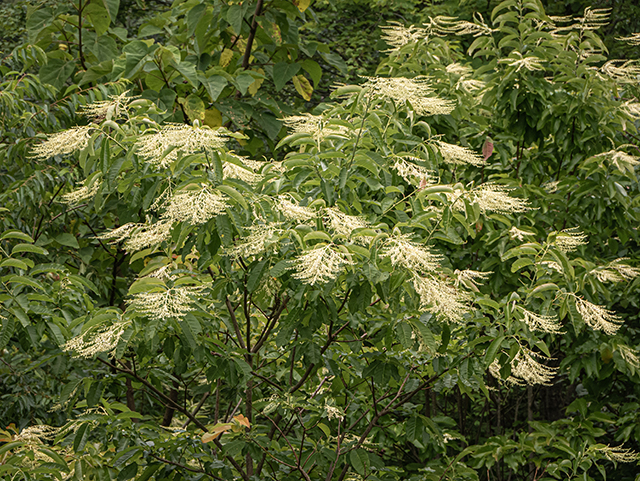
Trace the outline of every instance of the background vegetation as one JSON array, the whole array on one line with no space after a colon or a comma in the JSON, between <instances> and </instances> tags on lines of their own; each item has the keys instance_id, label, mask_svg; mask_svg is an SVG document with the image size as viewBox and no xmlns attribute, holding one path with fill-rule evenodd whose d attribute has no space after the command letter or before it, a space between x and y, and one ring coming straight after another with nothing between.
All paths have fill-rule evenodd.
<instances>
[{"instance_id":1,"label":"background vegetation","mask_svg":"<svg viewBox=\"0 0 640 481\"><path fill-rule=\"evenodd\" d=\"M639 8L632 2L469 2L359 1L143 2L81 0L70 2L4 2L1 8L0 173L0 476L4 479L270 479L283 480L606 479L637 480L640 433L638 278L638 88Z\"/></svg>"}]
</instances>

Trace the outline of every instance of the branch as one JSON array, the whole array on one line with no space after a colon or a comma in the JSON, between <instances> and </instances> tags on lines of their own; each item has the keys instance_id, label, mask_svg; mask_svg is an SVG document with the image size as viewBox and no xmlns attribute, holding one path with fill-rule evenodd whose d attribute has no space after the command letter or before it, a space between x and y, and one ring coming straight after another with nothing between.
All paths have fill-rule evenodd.
<instances>
[{"instance_id":1,"label":"branch","mask_svg":"<svg viewBox=\"0 0 640 481\"><path fill-rule=\"evenodd\" d=\"M212 478L217 480L224 481L223 478L218 477L206 471L193 468L184 465L161 457L156 455L152 453L149 453L150 456L164 463L172 465L191 472L197 473L204 474Z\"/></svg>"},{"instance_id":2,"label":"branch","mask_svg":"<svg viewBox=\"0 0 640 481\"><path fill-rule=\"evenodd\" d=\"M261 13L263 4L263 0L258 0L254 14L248 39L244 54L242 66L245 71L249 68L249 60L251 55L252 45L254 41L256 32L258 27L257 18Z\"/></svg>"},{"instance_id":3,"label":"branch","mask_svg":"<svg viewBox=\"0 0 640 481\"><path fill-rule=\"evenodd\" d=\"M229 300L228 297L225 297L226 306L230 314L230 317L233 324L236 335L238 339L239 344L242 349L246 349L239 327L235 314L234 309Z\"/></svg>"}]
</instances>

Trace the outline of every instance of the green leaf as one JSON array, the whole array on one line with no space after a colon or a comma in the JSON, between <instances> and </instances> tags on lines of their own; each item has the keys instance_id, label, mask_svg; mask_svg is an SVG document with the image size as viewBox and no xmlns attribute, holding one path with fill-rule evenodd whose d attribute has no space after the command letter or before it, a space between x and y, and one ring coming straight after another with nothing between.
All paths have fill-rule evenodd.
<instances>
[{"instance_id":1,"label":"green leaf","mask_svg":"<svg viewBox=\"0 0 640 481\"><path fill-rule=\"evenodd\" d=\"M399 340L404 349L408 349L412 347L415 341L412 338L413 331L410 325L406 322L402 321L396 327L396 332Z\"/></svg>"},{"instance_id":2,"label":"green leaf","mask_svg":"<svg viewBox=\"0 0 640 481\"><path fill-rule=\"evenodd\" d=\"M316 61L309 59L305 59L301 64L302 68L309 74L316 88L321 79L322 73L322 69Z\"/></svg>"},{"instance_id":3,"label":"green leaf","mask_svg":"<svg viewBox=\"0 0 640 481\"><path fill-rule=\"evenodd\" d=\"M236 35L240 35L244 16L244 12L245 10L242 5L233 4L228 8L226 15L226 19L229 23L233 30Z\"/></svg>"},{"instance_id":4,"label":"green leaf","mask_svg":"<svg viewBox=\"0 0 640 481\"><path fill-rule=\"evenodd\" d=\"M264 259L256 264L251 271L248 277L247 282L247 289L250 293L255 291L255 290L259 285L264 273L268 266L268 260Z\"/></svg>"},{"instance_id":5,"label":"green leaf","mask_svg":"<svg viewBox=\"0 0 640 481\"><path fill-rule=\"evenodd\" d=\"M17 230L9 230L4 232L0 238L1 240L8 239L16 239L21 240L25 242L33 243L34 241L31 236L27 234Z\"/></svg>"},{"instance_id":6,"label":"green leaf","mask_svg":"<svg viewBox=\"0 0 640 481\"><path fill-rule=\"evenodd\" d=\"M227 185L218 185L217 189L230 197L246 210L249 210L248 204L246 202L243 196L236 190L234 188Z\"/></svg>"},{"instance_id":7,"label":"green leaf","mask_svg":"<svg viewBox=\"0 0 640 481\"><path fill-rule=\"evenodd\" d=\"M194 351L197 347L197 343L195 334L192 331L189 325L186 321L180 321L180 326L184 335L184 339L188 342L185 343Z\"/></svg>"},{"instance_id":8,"label":"green leaf","mask_svg":"<svg viewBox=\"0 0 640 481\"><path fill-rule=\"evenodd\" d=\"M21 260L17 259L9 258L0 262L0 267L12 267L24 270L27 270L28 268L27 264Z\"/></svg>"},{"instance_id":9,"label":"green leaf","mask_svg":"<svg viewBox=\"0 0 640 481\"><path fill-rule=\"evenodd\" d=\"M100 36L107 32L110 24L111 20L108 10L104 6L97 3L90 3L83 8L83 16L89 18L94 28L97 35Z\"/></svg>"},{"instance_id":10,"label":"green leaf","mask_svg":"<svg viewBox=\"0 0 640 481\"><path fill-rule=\"evenodd\" d=\"M59 59L49 59L48 63L40 68L39 73L39 77L42 82L53 86L59 90L61 89L66 81L71 75L75 68L75 62L71 61L65 62Z\"/></svg>"},{"instance_id":11,"label":"green leaf","mask_svg":"<svg viewBox=\"0 0 640 481\"><path fill-rule=\"evenodd\" d=\"M115 23L120 4L120 0L102 0L103 4L107 10L111 21L113 23Z\"/></svg>"},{"instance_id":12,"label":"green leaf","mask_svg":"<svg viewBox=\"0 0 640 481\"><path fill-rule=\"evenodd\" d=\"M342 75L347 75L347 65L343 59L339 55L332 53L325 53L321 52L321 55L325 60L328 64L338 69Z\"/></svg>"},{"instance_id":13,"label":"green leaf","mask_svg":"<svg viewBox=\"0 0 640 481\"><path fill-rule=\"evenodd\" d=\"M74 437L73 445L74 453L78 453L82 451L87 441L88 433L89 423L83 423L78 429Z\"/></svg>"},{"instance_id":14,"label":"green leaf","mask_svg":"<svg viewBox=\"0 0 640 481\"><path fill-rule=\"evenodd\" d=\"M357 473L362 476L366 476L367 469L369 462L369 458L367 452L360 448L351 451L350 456L350 460L351 464Z\"/></svg>"},{"instance_id":15,"label":"green leaf","mask_svg":"<svg viewBox=\"0 0 640 481\"><path fill-rule=\"evenodd\" d=\"M77 249L80 247L77 241L76 237L69 233L63 233L58 235L55 239L59 244Z\"/></svg>"},{"instance_id":16,"label":"green leaf","mask_svg":"<svg viewBox=\"0 0 640 481\"><path fill-rule=\"evenodd\" d=\"M28 252L36 254L45 255L49 254L47 250L39 246L31 244L18 244L12 248L12 255L23 252Z\"/></svg>"},{"instance_id":17,"label":"green leaf","mask_svg":"<svg viewBox=\"0 0 640 481\"><path fill-rule=\"evenodd\" d=\"M145 277L134 282L129 288L128 295L133 295L138 293L147 292L157 292L163 290L165 286L164 282L160 279L152 277Z\"/></svg>"},{"instance_id":18,"label":"green leaf","mask_svg":"<svg viewBox=\"0 0 640 481\"><path fill-rule=\"evenodd\" d=\"M486 366L490 365L495 359L498 351L501 347L502 343L506 336L500 336L495 339L491 343L485 354L484 360Z\"/></svg>"},{"instance_id":19,"label":"green leaf","mask_svg":"<svg viewBox=\"0 0 640 481\"><path fill-rule=\"evenodd\" d=\"M138 469L138 464L134 462L134 463L130 464L126 467L118 474L117 481L125 481L133 478L136 476Z\"/></svg>"},{"instance_id":20,"label":"green leaf","mask_svg":"<svg viewBox=\"0 0 640 481\"><path fill-rule=\"evenodd\" d=\"M137 481L148 481L151 477L158 469L162 467L162 464L155 464L147 466L147 467L143 472L136 480Z\"/></svg>"},{"instance_id":21,"label":"green leaf","mask_svg":"<svg viewBox=\"0 0 640 481\"><path fill-rule=\"evenodd\" d=\"M526 266L535 264L533 260L529 258L520 258L515 261L511 267L511 272L514 273Z\"/></svg>"},{"instance_id":22,"label":"green leaf","mask_svg":"<svg viewBox=\"0 0 640 481\"><path fill-rule=\"evenodd\" d=\"M289 81L297 74L300 69L300 64L294 63L283 62L279 62L274 65L272 70L273 74L274 84L277 91L280 91L285 84Z\"/></svg>"},{"instance_id":23,"label":"green leaf","mask_svg":"<svg viewBox=\"0 0 640 481\"><path fill-rule=\"evenodd\" d=\"M4 348L8 343L12 336L15 329L15 319L12 315L8 317L0 318L2 324L2 328L0 331L0 350Z\"/></svg>"},{"instance_id":24,"label":"green leaf","mask_svg":"<svg viewBox=\"0 0 640 481\"><path fill-rule=\"evenodd\" d=\"M44 291L45 289L41 284L32 278L14 275L10 277L6 282L20 284L32 287L33 288Z\"/></svg>"},{"instance_id":25,"label":"green leaf","mask_svg":"<svg viewBox=\"0 0 640 481\"><path fill-rule=\"evenodd\" d=\"M209 77L206 77L202 75L198 75L198 78L205 88L210 98L210 102L216 102L219 96L226 86L227 86L228 82L226 78L220 75L213 75Z\"/></svg>"}]
</instances>

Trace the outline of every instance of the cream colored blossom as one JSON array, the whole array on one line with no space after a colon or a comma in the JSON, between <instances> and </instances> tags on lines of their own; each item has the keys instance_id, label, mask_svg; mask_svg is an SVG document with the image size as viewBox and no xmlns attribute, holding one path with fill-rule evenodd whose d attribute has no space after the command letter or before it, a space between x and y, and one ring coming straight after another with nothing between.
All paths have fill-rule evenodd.
<instances>
[{"instance_id":1,"label":"cream colored blossom","mask_svg":"<svg viewBox=\"0 0 640 481\"><path fill-rule=\"evenodd\" d=\"M543 60L537 57L533 56L522 57L522 55L518 52L512 52L517 58L509 58L499 59L497 63L504 63L511 67L516 67L516 72L519 72L523 68L530 71L545 70L541 63Z\"/></svg>"},{"instance_id":2,"label":"cream colored blossom","mask_svg":"<svg viewBox=\"0 0 640 481\"><path fill-rule=\"evenodd\" d=\"M35 158L43 160L47 159L56 155L63 155L72 153L84 149L88 144L88 142L91 137L91 131L95 130L95 127L89 126L77 126L67 130L50 135L47 140L33 147L32 152Z\"/></svg>"},{"instance_id":3,"label":"cream colored blossom","mask_svg":"<svg viewBox=\"0 0 640 481\"><path fill-rule=\"evenodd\" d=\"M520 349L511 362L511 374L504 382L514 385L551 385L551 381L557 372L557 368L549 367L538 361L550 359L532 351L524 346L520 345ZM489 367L489 372L493 377L502 381L500 371L502 367L496 358Z\"/></svg>"},{"instance_id":4,"label":"cream colored blossom","mask_svg":"<svg viewBox=\"0 0 640 481\"><path fill-rule=\"evenodd\" d=\"M533 331L538 331L558 334L562 333L560 324L557 316L540 315L532 312L522 307L518 306L518 308L523 315L523 322Z\"/></svg>"},{"instance_id":5,"label":"cream colored blossom","mask_svg":"<svg viewBox=\"0 0 640 481\"><path fill-rule=\"evenodd\" d=\"M309 207L301 206L297 203L294 203L288 200L286 196L280 195L277 199L276 207L282 214L286 218L290 220L301 221L307 221L318 217L318 213Z\"/></svg>"},{"instance_id":6,"label":"cream colored blossom","mask_svg":"<svg viewBox=\"0 0 640 481\"><path fill-rule=\"evenodd\" d=\"M426 38L428 34L428 30L424 28L416 27L413 25L406 27L397 22L390 22L391 25L381 26L382 33L381 38L392 47L385 52L392 52L400 50L400 48L406 45L415 43Z\"/></svg>"},{"instance_id":7,"label":"cream colored blossom","mask_svg":"<svg viewBox=\"0 0 640 481\"><path fill-rule=\"evenodd\" d=\"M265 252L269 246L278 241L276 237L284 231L280 228L280 224L274 223L268 224L255 224L248 228L250 234L246 237L240 239L239 243L234 246L225 249L225 254L232 256L237 256L246 257L259 254Z\"/></svg>"},{"instance_id":8,"label":"cream colored blossom","mask_svg":"<svg viewBox=\"0 0 640 481\"><path fill-rule=\"evenodd\" d=\"M228 152L226 156L235 159L245 166L255 171L260 171L264 166L269 164L269 162L253 160L245 156L238 155L233 152Z\"/></svg>"},{"instance_id":9,"label":"cream colored blossom","mask_svg":"<svg viewBox=\"0 0 640 481\"><path fill-rule=\"evenodd\" d=\"M46 441L50 441L54 439L60 430L61 429L47 425L34 425L25 428L18 434L14 437L13 441L24 442L31 445L35 444L42 444Z\"/></svg>"},{"instance_id":10,"label":"cream colored blossom","mask_svg":"<svg viewBox=\"0 0 640 481\"><path fill-rule=\"evenodd\" d=\"M482 212L515 213L525 212L531 209L527 201L525 200L509 196L508 193L511 189L507 187L491 183L486 183L472 190L472 200L478 204Z\"/></svg>"},{"instance_id":11,"label":"cream colored blossom","mask_svg":"<svg viewBox=\"0 0 640 481\"><path fill-rule=\"evenodd\" d=\"M128 90L119 95L112 95L108 96L108 100L102 101L97 101L80 107L78 113L84 115L92 120L100 120L105 118L112 119L120 118L121 114L126 111L127 108L130 103L138 97L130 97Z\"/></svg>"},{"instance_id":12,"label":"cream colored blossom","mask_svg":"<svg viewBox=\"0 0 640 481\"><path fill-rule=\"evenodd\" d=\"M561 274L563 274L564 270L562 266L558 263L556 261L544 260L545 261L540 261L540 265L542 265L551 269L552 269Z\"/></svg>"},{"instance_id":13,"label":"cream colored blossom","mask_svg":"<svg viewBox=\"0 0 640 481\"><path fill-rule=\"evenodd\" d=\"M577 310L583 319L585 323L595 330L601 330L609 335L615 334L620 327L623 321L613 312L601 306L592 303L572 294L575 300L575 305Z\"/></svg>"},{"instance_id":14,"label":"cream colored blossom","mask_svg":"<svg viewBox=\"0 0 640 481\"><path fill-rule=\"evenodd\" d=\"M631 36L627 37L620 37L616 38L617 40L626 42L630 45L635 46L640 46L640 33L633 33Z\"/></svg>"},{"instance_id":15,"label":"cream colored blossom","mask_svg":"<svg viewBox=\"0 0 640 481\"><path fill-rule=\"evenodd\" d=\"M137 141L138 155L153 165L165 168L177 160L179 153L186 154L192 154L220 149L224 146L226 137L215 130L183 124L172 124L164 127L158 132L141 136Z\"/></svg>"},{"instance_id":16,"label":"cream colored blossom","mask_svg":"<svg viewBox=\"0 0 640 481\"><path fill-rule=\"evenodd\" d=\"M445 70L448 73L461 76L466 76L471 75L472 71L471 67L467 65L463 65L459 63L455 62L446 66Z\"/></svg>"},{"instance_id":17,"label":"cream colored blossom","mask_svg":"<svg viewBox=\"0 0 640 481\"><path fill-rule=\"evenodd\" d=\"M475 22L471 22L463 20L459 20L449 17L448 19L440 21L441 29L447 33L455 34L459 36L466 35L472 35L476 37L484 35L490 35L494 30L489 27L484 21L483 17L479 13L474 16Z\"/></svg>"},{"instance_id":18,"label":"cream colored blossom","mask_svg":"<svg viewBox=\"0 0 640 481\"><path fill-rule=\"evenodd\" d=\"M172 222L188 222L193 225L203 224L225 211L228 206L223 195L216 191L211 191L208 187L187 188L177 192L163 205L165 210L160 217Z\"/></svg>"},{"instance_id":19,"label":"cream colored blossom","mask_svg":"<svg viewBox=\"0 0 640 481\"><path fill-rule=\"evenodd\" d=\"M327 403L324 407L324 412L326 413L327 417L329 420L338 419L342 421L344 419L344 415L343 411L339 409L334 406L332 406Z\"/></svg>"},{"instance_id":20,"label":"cream colored blossom","mask_svg":"<svg viewBox=\"0 0 640 481\"><path fill-rule=\"evenodd\" d=\"M170 318L181 319L188 313L194 310L195 298L201 295L208 286L207 284L196 286L183 286L168 288L160 292L144 292L133 295L132 299L127 300L128 305L137 312L150 318L156 320L165 320Z\"/></svg>"},{"instance_id":21,"label":"cream colored blossom","mask_svg":"<svg viewBox=\"0 0 640 481\"><path fill-rule=\"evenodd\" d=\"M391 99L402 104L408 101L419 115L449 114L455 107L454 103L450 101L431 96L434 92L430 86L427 77L421 76L412 79L401 77L393 78L371 77L362 77L368 80L364 83L363 88L368 89L371 95L375 97Z\"/></svg>"},{"instance_id":22,"label":"cream colored blossom","mask_svg":"<svg viewBox=\"0 0 640 481\"><path fill-rule=\"evenodd\" d=\"M640 268L632 267L622 262L629 260L629 258L618 258L610 263L609 266L610 268L615 270L626 280L631 280L640 275Z\"/></svg>"},{"instance_id":23,"label":"cream colored blossom","mask_svg":"<svg viewBox=\"0 0 640 481\"><path fill-rule=\"evenodd\" d=\"M557 372L557 368L549 367L538 361L549 359L528 349L520 345L520 349L512 361L512 375L530 385L551 385L551 381Z\"/></svg>"},{"instance_id":24,"label":"cream colored blossom","mask_svg":"<svg viewBox=\"0 0 640 481\"><path fill-rule=\"evenodd\" d=\"M406 156L404 157L396 157L393 167L398 173L407 183L411 184L424 186L424 185L433 183L435 180L435 172L422 166L418 165L412 162L419 161L424 161L422 159Z\"/></svg>"},{"instance_id":25,"label":"cream colored blossom","mask_svg":"<svg viewBox=\"0 0 640 481\"><path fill-rule=\"evenodd\" d=\"M434 142L438 148L445 162L458 165L467 164L475 165L477 166L485 164L484 158L477 153L465 147L444 142L439 140Z\"/></svg>"},{"instance_id":26,"label":"cream colored blossom","mask_svg":"<svg viewBox=\"0 0 640 481\"><path fill-rule=\"evenodd\" d=\"M344 252L338 252L334 243L306 251L295 259L295 263L293 267L297 272L293 274L293 277L313 286L316 284L323 284L335 279L343 272L343 266L355 264Z\"/></svg>"},{"instance_id":27,"label":"cream colored blossom","mask_svg":"<svg viewBox=\"0 0 640 481\"><path fill-rule=\"evenodd\" d=\"M561 181L550 181L540 186L549 193L555 193L558 189L560 182Z\"/></svg>"},{"instance_id":28,"label":"cream colored blossom","mask_svg":"<svg viewBox=\"0 0 640 481\"><path fill-rule=\"evenodd\" d=\"M623 448L622 446L614 447L608 446L599 447L600 445L590 447L590 451L591 450L597 451L603 454L605 458L611 461L628 463L637 462L639 458L639 454L629 448Z\"/></svg>"},{"instance_id":29,"label":"cream colored blossom","mask_svg":"<svg viewBox=\"0 0 640 481\"><path fill-rule=\"evenodd\" d=\"M451 192L445 194L448 200L452 203L451 208L462 212L465 211L465 204L460 200L465 199L471 203L476 203L482 213L492 212L505 213L518 213L530 210L529 203L525 200L509 196L508 193L511 189L507 187L492 183L485 183L466 192L462 187L457 187Z\"/></svg>"},{"instance_id":30,"label":"cream colored blossom","mask_svg":"<svg viewBox=\"0 0 640 481\"><path fill-rule=\"evenodd\" d=\"M230 162L225 162L223 166L223 178L236 178L241 180L249 184L254 185L261 181L263 178L263 176L255 173L250 170Z\"/></svg>"},{"instance_id":31,"label":"cream colored blossom","mask_svg":"<svg viewBox=\"0 0 640 481\"><path fill-rule=\"evenodd\" d=\"M571 228L569 229L565 229L558 233L553 244L559 250L566 253L574 251L579 247L588 244L587 236L575 228Z\"/></svg>"},{"instance_id":32,"label":"cream colored blossom","mask_svg":"<svg viewBox=\"0 0 640 481\"><path fill-rule=\"evenodd\" d=\"M609 60L600 69L600 71L615 81L622 83L636 83L640 81L640 67L636 60Z\"/></svg>"},{"instance_id":33,"label":"cream colored blossom","mask_svg":"<svg viewBox=\"0 0 640 481\"><path fill-rule=\"evenodd\" d=\"M343 137L347 137L350 133L349 129L342 125L330 125L329 120L321 116L316 116L309 114L305 114L297 116L288 116L282 120L292 133L306 133L312 136L317 143L331 135Z\"/></svg>"},{"instance_id":34,"label":"cream colored blossom","mask_svg":"<svg viewBox=\"0 0 640 481\"><path fill-rule=\"evenodd\" d=\"M434 253L427 247L419 244L410 240L410 236L406 234L402 235L393 235L386 239L384 245L381 256L389 258L394 266L400 265L411 271L424 272L431 272L436 270L444 257Z\"/></svg>"},{"instance_id":35,"label":"cream colored blossom","mask_svg":"<svg viewBox=\"0 0 640 481\"><path fill-rule=\"evenodd\" d=\"M471 288L477 288L477 284L481 284L488 279L493 272L484 272L472 270L457 270L457 268L454 272L454 276L455 280L454 285L457 288L461 283Z\"/></svg>"},{"instance_id":36,"label":"cream colored blossom","mask_svg":"<svg viewBox=\"0 0 640 481\"><path fill-rule=\"evenodd\" d=\"M616 348L620 355L624 360L624 361L638 370L640 367L640 360L638 356L638 351L633 349L628 346L622 344L618 344Z\"/></svg>"},{"instance_id":37,"label":"cream colored blossom","mask_svg":"<svg viewBox=\"0 0 640 481\"><path fill-rule=\"evenodd\" d=\"M75 190L61 196L62 201L67 204L72 205L77 205L84 201L92 199L101 187L102 183L100 180L93 179L95 180L88 185L86 180L84 181L83 186Z\"/></svg>"},{"instance_id":38,"label":"cream colored blossom","mask_svg":"<svg viewBox=\"0 0 640 481\"><path fill-rule=\"evenodd\" d=\"M620 106L620 109L625 113L631 117L636 120L640 119L640 103L633 101L627 101Z\"/></svg>"},{"instance_id":39,"label":"cream colored blossom","mask_svg":"<svg viewBox=\"0 0 640 481\"><path fill-rule=\"evenodd\" d=\"M420 297L421 305L421 309L429 310L443 317L449 321L459 323L463 322L463 317L470 309L468 304L470 297L465 293L457 289L452 285L435 276L431 275L424 277L415 274L413 280L413 284L416 291Z\"/></svg>"},{"instance_id":40,"label":"cream colored blossom","mask_svg":"<svg viewBox=\"0 0 640 481\"><path fill-rule=\"evenodd\" d=\"M62 350L67 352L72 351L75 353L73 357L88 358L100 353L109 353L115 350L120 340L126 329L130 324L130 322L117 322L110 325L101 325L90 329L86 332L71 339L65 344Z\"/></svg>"},{"instance_id":41,"label":"cream colored blossom","mask_svg":"<svg viewBox=\"0 0 640 481\"><path fill-rule=\"evenodd\" d=\"M169 239L173 223L169 220L162 220L152 223L140 224L133 230L125 242L124 246L127 252L136 252L145 248L157 245Z\"/></svg>"},{"instance_id":42,"label":"cream colored blossom","mask_svg":"<svg viewBox=\"0 0 640 481\"><path fill-rule=\"evenodd\" d=\"M139 227L144 226L144 224L132 223L127 223L115 229L113 229L96 237L102 240L109 240L111 244L116 244L120 242L129 237L134 230Z\"/></svg>"},{"instance_id":43,"label":"cream colored blossom","mask_svg":"<svg viewBox=\"0 0 640 481\"><path fill-rule=\"evenodd\" d=\"M482 81L474 79L466 79L462 76L458 81L456 85L456 89L461 90L470 94L473 94L483 89L486 84Z\"/></svg>"},{"instance_id":44,"label":"cream colored blossom","mask_svg":"<svg viewBox=\"0 0 640 481\"><path fill-rule=\"evenodd\" d=\"M355 229L364 228L371 226L361 217L349 215L344 213L335 207L332 207L324 209L324 217L330 228L332 230L338 235L342 235L348 239L352 239L352 234Z\"/></svg>"},{"instance_id":45,"label":"cream colored blossom","mask_svg":"<svg viewBox=\"0 0 640 481\"><path fill-rule=\"evenodd\" d=\"M640 165L640 157L631 155L623 151L619 150L612 150L593 156L596 157L602 157L606 158L618 169L623 172L627 170L632 170L638 165ZM618 148L627 147L625 146L621 146Z\"/></svg>"},{"instance_id":46,"label":"cream colored blossom","mask_svg":"<svg viewBox=\"0 0 640 481\"><path fill-rule=\"evenodd\" d=\"M535 234L531 232L519 229L517 227L513 226L509 231L510 238L512 239L516 239L520 241L524 241L525 237L534 236Z\"/></svg>"}]
</instances>

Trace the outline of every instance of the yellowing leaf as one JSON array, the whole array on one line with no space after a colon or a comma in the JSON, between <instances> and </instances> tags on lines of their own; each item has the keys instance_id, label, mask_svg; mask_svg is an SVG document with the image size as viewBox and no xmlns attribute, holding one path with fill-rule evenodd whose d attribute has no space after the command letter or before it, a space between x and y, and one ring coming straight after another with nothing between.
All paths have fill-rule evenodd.
<instances>
[{"instance_id":1,"label":"yellowing leaf","mask_svg":"<svg viewBox=\"0 0 640 481\"><path fill-rule=\"evenodd\" d=\"M264 78L256 78L253 83L249 86L247 90L251 96L254 96L257 92L264 81ZM264 70L258 68L257 72L263 74L264 76Z\"/></svg>"},{"instance_id":2,"label":"yellowing leaf","mask_svg":"<svg viewBox=\"0 0 640 481\"><path fill-rule=\"evenodd\" d=\"M296 75L292 78L295 87L298 92L305 100L310 101L311 95L313 92L313 88L310 82L302 75Z\"/></svg>"},{"instance_id":3,"label":"yellowing leaf","mask_svg":"<svg viewBox=\"0 0 640 481\"><path fill-rule=\"evenodd\" d=\"M234 54L232 50L226 49L221 53L219 64L222 68L228 66L232 59Z\"/></svg>"},{"instance_id":4,"label":"yellowing leaf","mask_svg":"<svg viewBox=\"0 0 640 481\"><path fill-rule=\"evenodd\" d=\"M198 120L203 121L205 118L205 105L203 101L195 94L191 94L182 102L188 117L192 120Z\"/></svg>"},{"instance_id":5,"label":"yellowing leaf","mask_svg":"<svg viewBox=\"0 0 640 481\"><path fill-rule=\"evenodd\" d=\"M246 417L242 414L241 414L234 416L234 418L233 419L241 425L246 427L249 428L250 428L250 423L247 417Z\"/></svg>"},{"instance_id":6,"label":"yellowing leaf","mask_svg":"<svg viewBox=\"0 0 640 481\"><path fill-rule=\"evenodd\" d=\"M203 123L208 126L212 128L217 128L222 126L222 116L220 111L215 108L206 109Z\"/></svg>"},{"instance_id":7,"label":"yellowing leaf","mask_svg":"<svg viewBox=\"0 0 640 481\"><path fill-rule=\"evenodd\" d=\"M301 11L299 12L303 12L310 6L311 0L293 0L294 5Z\"/></svg>"},{"instance_id":8,"label":"yellowing leaf","mask_svg":"<svg viewBox=\"0 0 640 481\"><path fill-rule=\"evenodd\" d=\"M210 432L204 434L201 439L203 443L207 443L212 441L225 432L231 430L234 424L228 423L218 423L212 427Z\"/></svg>"}]
</instances>

